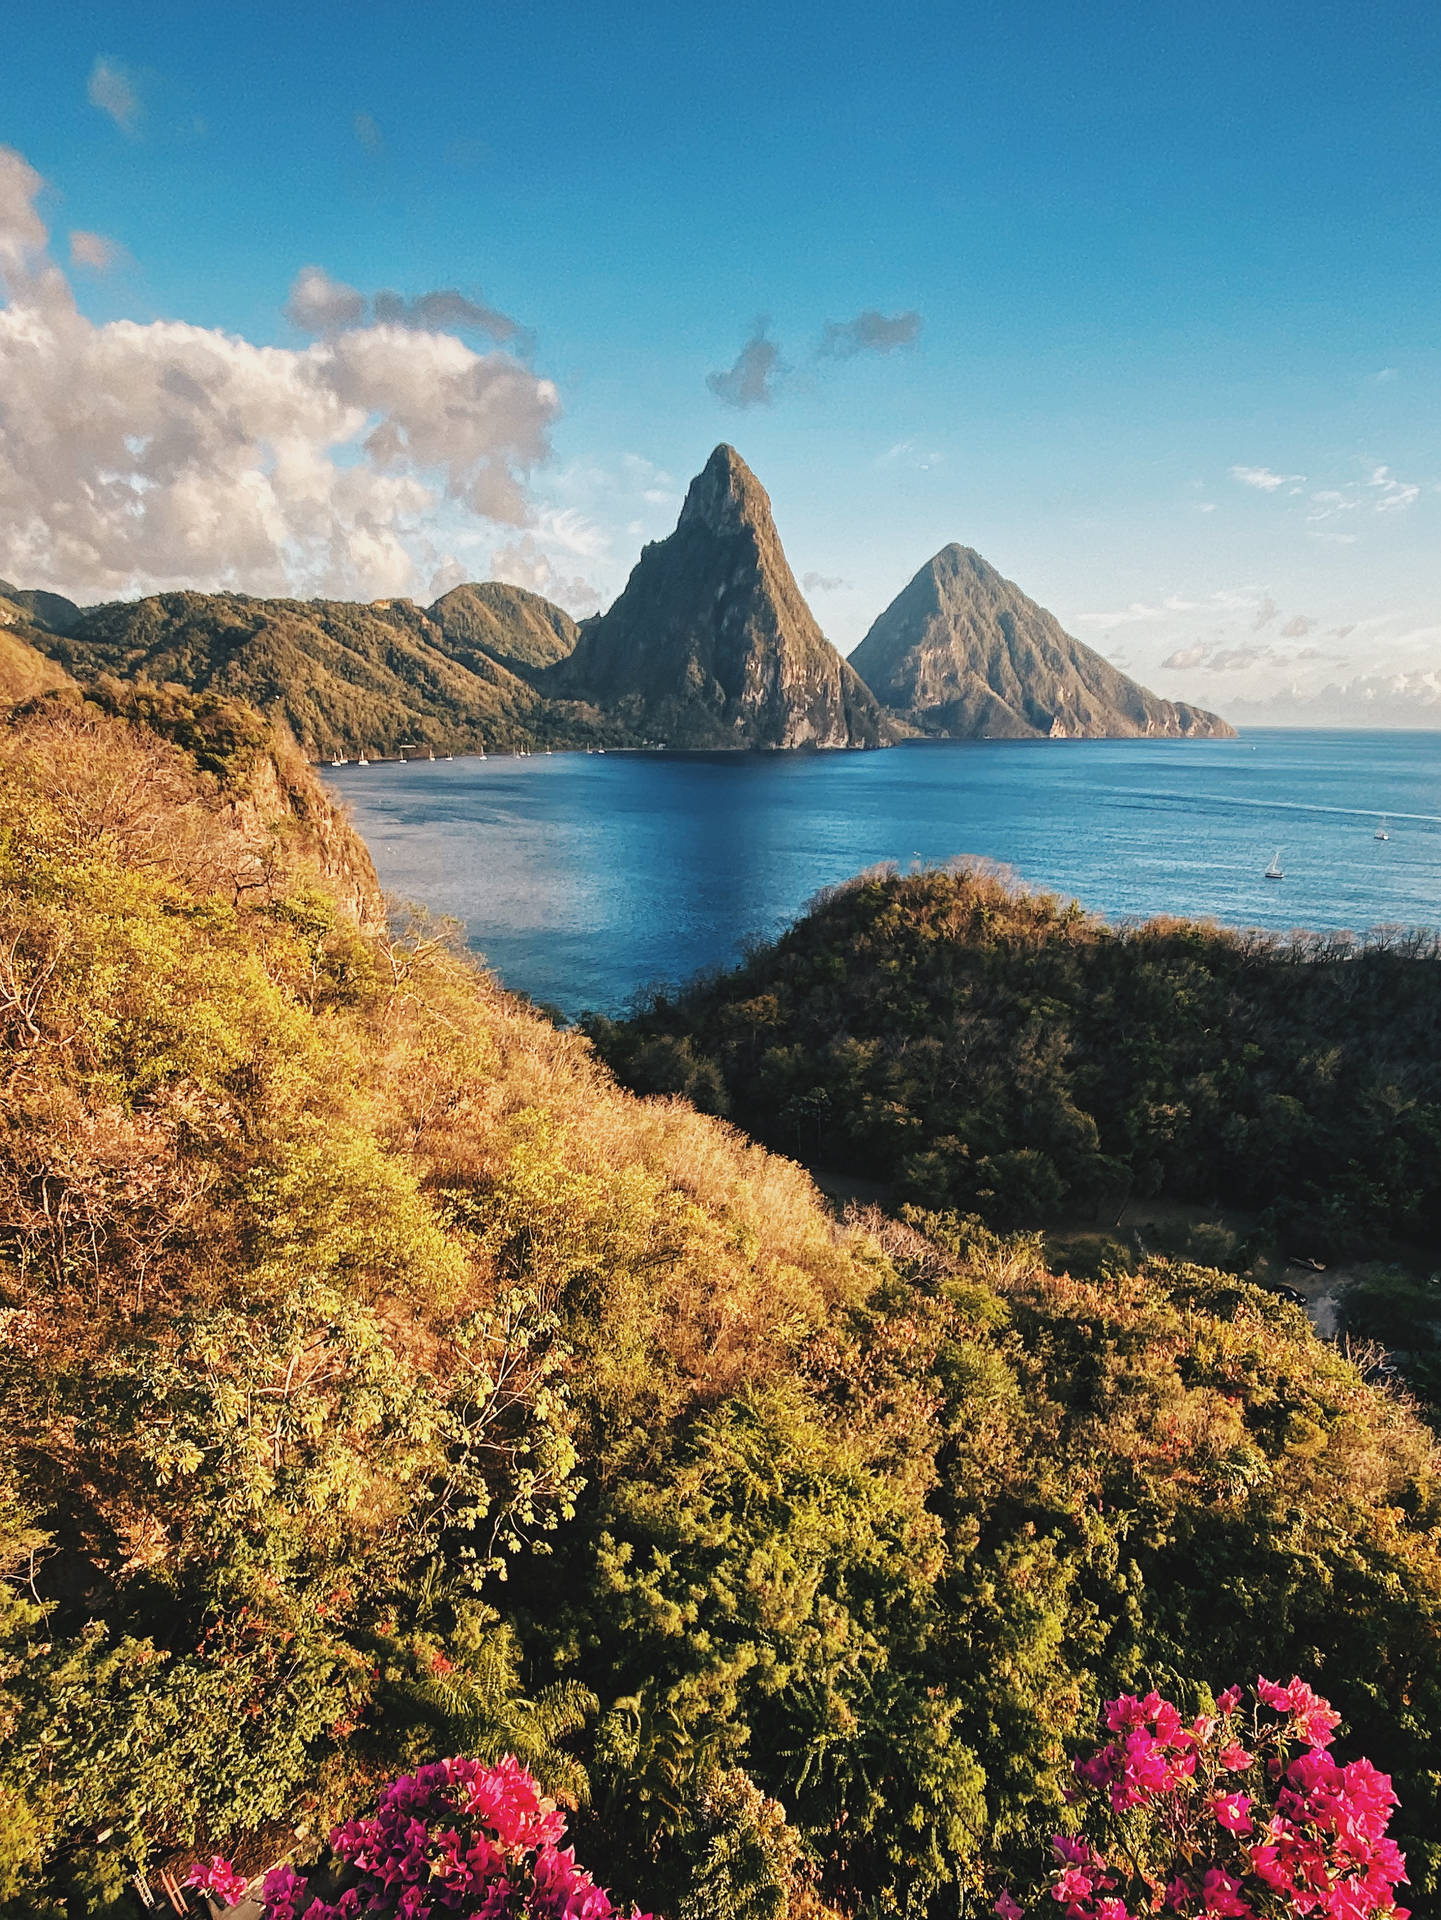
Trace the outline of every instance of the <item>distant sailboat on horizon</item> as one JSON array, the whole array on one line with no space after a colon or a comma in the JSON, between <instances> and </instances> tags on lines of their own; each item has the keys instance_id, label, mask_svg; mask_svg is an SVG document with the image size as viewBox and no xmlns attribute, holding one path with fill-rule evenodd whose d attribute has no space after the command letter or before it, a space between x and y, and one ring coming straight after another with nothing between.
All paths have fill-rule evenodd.
<instances>
[{"instance_id":1,"label":"distant sailboat on horizon","mask_svg":"<svg viewBox=\"0 0 1441 1920\"><path fill-rule=\"evenodd\" d=\"M1387 816L1382 816L1381 822L1374 834L1374 839L1378 841L1388 841L1390 837Z\"/></svg>"},{"instance_id":2,"label":"distant sailboat on horizon","mask_svg":"<svg viewBox=\"0 0 1441 1920\"><path fill-rule=\"evenodd\" d=\"M1277 848L1271 863L1265 870L1263 877L1269 880L1281 880L1285 877L1281 862L1281 849Z\"/></svg>"}]
</instances>

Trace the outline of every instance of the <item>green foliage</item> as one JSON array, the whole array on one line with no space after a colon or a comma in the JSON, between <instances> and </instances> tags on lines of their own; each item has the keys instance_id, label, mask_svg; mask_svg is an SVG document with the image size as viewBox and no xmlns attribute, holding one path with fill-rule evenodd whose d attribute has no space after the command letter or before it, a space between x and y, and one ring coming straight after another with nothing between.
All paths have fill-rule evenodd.
<instances>
[{"instance_id":1,"label":"green foliage","mask_svg":"<svg viewBox=\"0 0 1441 1920\"><path fill-rule=\"evenodd\" d=\"M148 718L153 707L160 732L189 744L174 727L187 694L202 703L206 737L215 738L217 713L247 705L284 723L311 758L368 751L394 754L404 743L448 752L539 745L623 744L627 731L574 701L541 699L527 677L570 651L576 630L567 615L535 595L491 583L456 589L426 611L406 599L360 603L266 599L231 593L173 592L86 609L59 632L34 631L35 643L106 702Z\"/></svg>"},{"instance_id":2,"label":"green foliage","mask_svg":"<svg viewBox=\"0 0 1441 1920\"><path fill-rule=\"evenodd\" d=\"M1100 1247L1083 1274L1051 1271L1038 1243L952 1210L834 1222L799 1168L671 1097L642 1102L616 1088L581 1037L553 1029L472 970L437 927L358 920L366 895L314 785L263 744L239 770L249 722L166 696L152 714L51 700L15 717L0 738L0 1463L0 1895L16 1918L116 1912L129 1862L238 1850L249 1869L312 1837L398 1771L446 1752L520 1753L549 1789L580 1805L581 1848L620 1894L686 1916L953 1913L994 1866L1028 1861L1059 1810L1052 1781L1104 1695L1198 1671L1319 1671L1366 1753L1397 1776L1413 1875L1428 1898L1441 1882L1441 1504L1430 1435L1401 1404L1312 1334L1302 1314L1229 1271ZM972 1164L874 1088L880 1043L852 1036L833 1056L866 1137ZM785 994L758 990L725 1010L729 1040L779 1091L804 1062L776 1043ZM1050 1164L1100 1152L1075 1099L1046 1106ZM988 1180L1036 1181L1036 1166L995 1140ZM798 1080L793 1122L823 1132L837 1117ZM1025 1022L1030 1064L1052 1058L1045 1015Z\"/></svg>"},{"instance_id":3,"label":"green foliage","mask_svg":"<svg viewBox=\"0 0 1441 1920\"><path fill-rule=\"evenodd\" d=\"M1051 897L1013 891L983 873L967 869L863 878L822 898L795 927L732 973L654 1000L627 1023L589 1023L604 1058L640 1092L706 1086L706 1099L776 1147L828 1168L891 1181L900 1200L979 1212L997 1226L1035 1225L1064 1215L1112 1222L1132 1193L1265 1210L1304 1252L1344 1251L1395 1238L1441 1239L1441 948L1433 934L1281 938L1165 919L1117 929Z\"/></svg>"}]
</instances>

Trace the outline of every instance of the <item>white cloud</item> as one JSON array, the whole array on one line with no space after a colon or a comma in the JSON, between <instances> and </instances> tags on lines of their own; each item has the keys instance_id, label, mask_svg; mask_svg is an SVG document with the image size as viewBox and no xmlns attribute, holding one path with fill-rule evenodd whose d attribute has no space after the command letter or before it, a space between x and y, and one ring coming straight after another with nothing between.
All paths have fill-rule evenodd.
<instances>
[{"instance_id":1,"label":"white cloud","mask_svg":"<svg viewBox=\"0 0 1441 1920\"><path fill-rule=\"evenodd\" d=\"M600 595L590 580L579 574L566 575L531 533L524 533L517 540L496 549L491 558L491 571L494 578L538 593L562 606L577 617L596 611L600 603Z\"/></svg>"},{"instance_id":2,"label":"white cloud","mask_svg":"<svg viewBox=\"0 0 1441 1920\"><path fill-rule=\"evenodd\" d=\"M298 273L292 285L285 309L286 317L306 333L323 334L361 323L366 313L366 298L358 289L336 280L318 266L307 266Z\"/></svg>"},{"instance_id":3,"label":"white cloud","mask_svg":"<svg viewBox=\"0 0 1441 1920\"><path fill-rule=\"evenodd\" d=\"M69 236L70 256L72 265L101 273L108 271L120 258L121 250L115 243L99 233L75 229Z\"/></svg>"},{"instance_id":4,"label":"white cloud","mask_svg":"<svg viewBox=\"0 0 1441 1920\"><path fill-rule=\"evenodd\" d=\"M1230 469L1231 477L1244 486L1272 494L1284 486L1304 480L1303 475L1285 475L1274 472L1268 468L1234 464Z\"/></svg>"},{"instance_id":5,"label":"white cloud","mask_svg":"<svg viewBox=\"0 0 1441 1920\"><path fill-rule=\"evenodd\" d=\"M1414 504L1421 494L1421 487L1413 483L1402 482L1391 475L1389 468L1383 465L1373 468L1367 485L1378 493L1374 505L1377 512L1404 510Z\"/></svg>"},{"instance_id":6,"label":"white cloud","mask_svg":"<svg viewBox=\"0 0 1441 1920\"><path fill-rule=\"evenodd\" d=\"M260 347L234 335L177 321L92 323L77 311L66 278L45 252L46 233L33 205L42 182L17 154L0 148L0 272L9 301L0 311L0 573L90 599L179 585L343 594L364 598L405 591L436 561L427 527L442 506L450 517L521 525L529 518L528 473L548 455L548 431L559 407L555 387L503 352L478 353L453 335L392 326L347 327L300 350Z\"/></svg>"},{"instance_id":7,"label":"white cloud","mask_svg":"<svg viewBox=\"0 0 1441 1920\"><path fill-rule=\"evenodd\" d=\"M97 55L87 82L87 97L91 105L106 113L124 133L132 135L137 132L142 109L137 84L121 63L111 55Z\"/></svg>"},{"instance_id":8,"label":"white cloud","mask_svg":"<svg viewBox=\"0 0 1441 1920\"><path fill-rule=\"evenodd\" d=\"M1204 643L1198 642L1189 646L1176 649L1161 662L1162 668L1168 670L1185 670L1194 669L1202 665L1206 655L1206 647Z\"/></svg>"},{"instance_id":9,"label":"white cloud","mask_svg":"<svg viewBox=\"0 0 1441 1920\"><path fill-rule=\"evenodd\" d=\"M817 591L826 593L853 590L852 583L840 576L827 575L816 571L807 571L802 578L803 589L807 592Z\"/></svg>"}]
</instances>

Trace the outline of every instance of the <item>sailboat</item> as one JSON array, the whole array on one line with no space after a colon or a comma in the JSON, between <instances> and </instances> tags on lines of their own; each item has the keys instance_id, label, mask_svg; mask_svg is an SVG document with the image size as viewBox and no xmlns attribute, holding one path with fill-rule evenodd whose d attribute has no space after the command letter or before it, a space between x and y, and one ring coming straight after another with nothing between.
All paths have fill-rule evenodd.
<instances>
[{"instance_id":1,"label":"sailboat","mask_svg":"<svg viewBox=\"0 0 1441 1920\"><path fill-rule=\"evenodd\" d=\"M1281 880L1285 877L1281 862L1281 850L1277 848L1271 863L1265 870L1263 877L1269 880Z\"/></svg>"},{"instance_id":2,"label":"sailboat","mask_svg":"<svg viewBox=\"0 0 1441 1920\"><path fill-rule=\"evenodd\" d=\"M356 763L358 767L366 767L370 764L363 747L358 754Z\"/></svg>"},{"instance_id":3,"label":"sailboat","mask_svg":"<svg viewBox=\"0 0 1441 1920\"><path fill-rule=\"evenodd\" d=\"M349 764L347 756L337 753L333 755L330 763L332 767L340 767Z\"/></svg>"},{"instance_id":4,"label":"sailboat","mask_svg":"<svg viewBox=\"0 0 1441 1920\"><path fill-rule=\"evenodd\" d=\"M428 749L427 758L429 762L434 762L436 757L434 753L433 747Z\"/></svg>"},{"instance_id":5,"label":"sailboat","mask_svg":"<svg viewBox=\"0 0 1441 1920\"><path fill-rule=\"evenodd\" d=\"M1386 816L1383 816L1380 824L1376 830L1373 837L1378 841L1388 841L1390 836Z\"/></svg>"}]
</instances>

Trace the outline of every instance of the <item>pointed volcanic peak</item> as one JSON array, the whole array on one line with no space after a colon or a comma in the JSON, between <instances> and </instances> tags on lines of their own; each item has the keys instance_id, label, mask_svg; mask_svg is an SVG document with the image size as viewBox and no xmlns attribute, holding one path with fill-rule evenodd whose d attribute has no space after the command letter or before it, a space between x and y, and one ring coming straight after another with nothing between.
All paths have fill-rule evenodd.
<instances>
[{"instance_id":1,"label":"pointed volcanic peak","mask_svg":"<svg viewBox=\"0 0 1441 1920\"><path fill-rule=\"evenodd\" d=\"M1235 729L1212 712L1155 696L1063 630L1058 621L973 550L952 543L926 564L878 619L849 659L879 700L923 732L951 738L1164 736L1177 737L1230 737Z\"/></svg>"},{"instance_id":2,"label":"pointed volcanic peak","mask_svg":"<svg viewBox=\"0 0 1441 1920\"><path fill-rule=\"evenodd\" d=\"M689 489L674 534L645 548L623 593L606 614L585 626L572 657L545 676L546 688L611 712L639 737L684 747L873 747L883 739L883 719L870 692L821 632L800 592L779 541L765 490L734 449L718 446Z\"/></svg>"}]
</instances>

